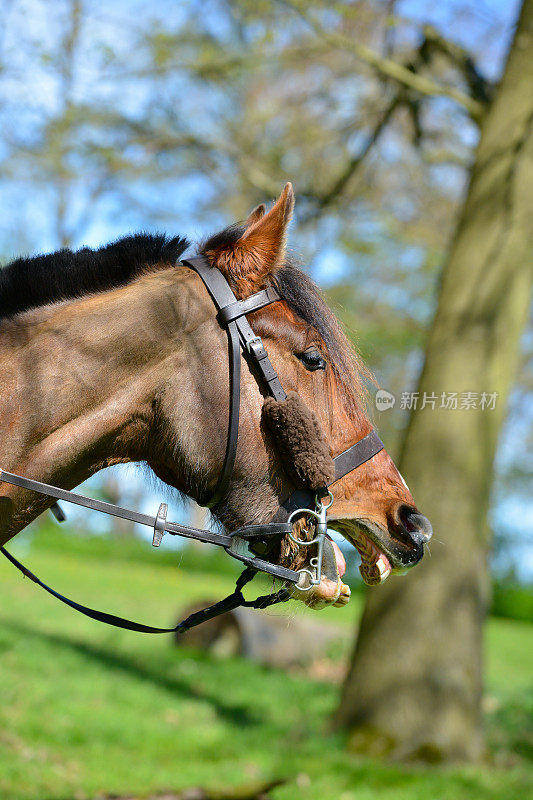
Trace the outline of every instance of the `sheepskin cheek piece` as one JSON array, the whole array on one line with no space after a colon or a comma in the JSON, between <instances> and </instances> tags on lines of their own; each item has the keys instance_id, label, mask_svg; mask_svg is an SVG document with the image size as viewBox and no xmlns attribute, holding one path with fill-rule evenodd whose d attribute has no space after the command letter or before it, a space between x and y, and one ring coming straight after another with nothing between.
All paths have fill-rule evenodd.
<instances>
[{"instance_id":1,"label":"sheepskin cheek piece","mask_svg":"<svg viewBox=\"0 0 533 800\"><path fill-rule=\"evenodd\" d=\"M298 478L311 490L323 489L334 480L335 467L326 438L317 417L303 402L297 392L289 392L285 401L276 401L272 396L265 399L262 412L263 422L273 437L278 451L288 472L292 469Z\"/></svg>"}]
</instances>

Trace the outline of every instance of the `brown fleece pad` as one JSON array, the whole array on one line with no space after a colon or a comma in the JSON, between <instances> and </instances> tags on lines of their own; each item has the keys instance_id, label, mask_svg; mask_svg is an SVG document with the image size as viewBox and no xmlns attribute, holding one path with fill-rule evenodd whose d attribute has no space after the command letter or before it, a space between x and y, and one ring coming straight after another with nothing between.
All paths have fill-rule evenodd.
<instances>
[{"instance_id":1,"label":"brown fleece pad","mask_svg":"<svg viewBox=\"0 0 533 800\"><path fill-rule=\"evenodd\" d=\"M278 401L271 397L265 399L262 412L263 422L273 437L278 452L282 459L286 470L294 473L301 482L312 490L322 489L334 481L335 469L329 446L317 417L304 403L296 392L289 392L285 401Z\"/></svg>"}]
</instances>

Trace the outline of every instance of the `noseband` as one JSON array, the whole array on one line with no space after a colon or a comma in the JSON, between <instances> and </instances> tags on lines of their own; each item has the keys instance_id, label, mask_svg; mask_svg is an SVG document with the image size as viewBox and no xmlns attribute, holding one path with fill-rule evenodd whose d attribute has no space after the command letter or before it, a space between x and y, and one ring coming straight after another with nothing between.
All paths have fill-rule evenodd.
<instances>
[{"instance_id":1,"label":"noseband","mask_svg":"<svg viewBox=\"0 0 533 800\"><path fill-rule=\"evenodd\" d=\"M240 606L262 608L291 598L287 588L251 601L245 601L241 588L259 571L293 584L301 591L307 591L321 582L324 547L332 547L327 538L326 512L334 499L327 485L334 483L369 460L385 447L373 429L369 434L332 460L331 479L323 485L315 485L312 478L303 475L300 486L282 502L270 522L257 525L248 525L227 534L198 529L167 521L167 504L161 503L156 518L108 503L79 495L73 492L0 470L1 481L153 528L153 545L158 548L165 533L203 541L223 547L229 555L245 564L245 569L237 581L234 592L223 600L188 617L173 628L156 628L86 607L60 594L43 582L1 546L0 551L21 572L56 598L89 617L117 627L148 633L183 632L205 621ZM196 272L204 284L217 310L217 321L227 332L229 359L229 412L227 440L223 466L212 494L198 498L199 504L215 510L227 494L234 469L238 439L240 404L241 350L259 384L276 403L287 403L288 399L260 337L255 334L245 315L283 299L273 286L254 294L244 300L237 300L224 275L202 255L181 262ZM311 569L294 570L272 563L267 557L286 534L298 546L317 545L317 556L310 561ZM315 521L315 536L309 541L296 538L293 533L293 523L302 516ZM65 515L55 502L51 509L58 520L63 522ZM328 503L322 502L325 496L329 497Z\"/></svg>"}]
</instances>

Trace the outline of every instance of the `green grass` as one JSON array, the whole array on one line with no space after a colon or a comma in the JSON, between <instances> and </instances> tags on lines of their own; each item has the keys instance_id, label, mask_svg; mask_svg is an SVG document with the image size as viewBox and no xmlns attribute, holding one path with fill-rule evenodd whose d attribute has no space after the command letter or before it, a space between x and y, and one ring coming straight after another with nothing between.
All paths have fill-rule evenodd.
<instances>
[{"instance_id":1,"label":"green grass","mask_svg":"<svg viewBox=\"0 0 533 800\"><path fill-rule=\"evenodd\" d=\"M483 798L507 800L528 796L530 752L523 728L531 708L531 654L533 650L533 625L509 620L491 620L488 625L487 654L488 733L492 748L492 763L484 767L444 769L393 766L348 756L342 737L327 733L327 721L338 699L338 687L235 659L224 660L172 647L169 637L153 637L110 629L75 614L25 580L3 559L0 565L0 800L80 800L105 792L137 792L189 786L230 786L264 778L284 776L289 782L272 793L275 800L291 800L302 795L311 800L455 800ZM179 555L155 552L138 544L71 540L69 546L58 533L53 547L48 536L39 537L27 553L28 538L10 545L43 579L82 602L155 624L174 623L181 607L198 597L225 595L232 587L232 571L201 570L202 560L193 554L178 568ZM347 609L329 609L319 616L346 625L345 654L349 649L362 601L357 596ZM309 612L291 603L288 616Z\"/></svg>"}]
</instances>

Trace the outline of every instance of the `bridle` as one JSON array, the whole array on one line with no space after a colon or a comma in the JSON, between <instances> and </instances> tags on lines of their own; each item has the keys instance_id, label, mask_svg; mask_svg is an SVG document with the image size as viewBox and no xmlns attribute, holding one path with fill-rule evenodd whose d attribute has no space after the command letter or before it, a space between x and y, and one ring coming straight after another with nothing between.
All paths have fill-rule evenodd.
<instances>
[{"instance_id":1,"label":"bridle","mask_svg":"<svg viewBox=\"0 0 533 800\"><path fill-rule=\"evenodd\" d=\"M161 503L155 517L90 498L0 469L0 481L147 526L153 529L152 544L158 548L165 533L184 537L221 546L231 556L245 565L234 590L228 597L188 617L173 628L152 627L84 606L60 594L39 579L4 548L0 548L4 556L27 577L65 604L89 617L114 626L140 632L155 633L182 632L239 606L262 608L290 599L291 592L286 588L250 601L245 600L241 590L259 571L295 585L299 591L307 591L320 583L325 550L332 545L326 537L327 530L326 513L334 498L326 485L318 491L302 485L286 498L268 523L244 526L228 534L205 530L167 521L167 504ZM255 334L245 315L283 299L272 286L238 301L222 272L211 266L206 256L200 255L180 262L196 272L204 284L217 310L217 320L227 334L229 358L229 412L227 441L223 465L213 493L199 498L198 504L215 509L226 496L234 469L238 438L240 407L241 350L258 382L269 396L280 402L286 401L287 396L260 337ZM335 471L333 483L366 462L385 447L373 429L369 434L333 459ZM317 545L317 556L310 561L310 568L295 570L272 563L267 557L286 534L297 546ZM315 534L311 540L298 539L293 532L293 522L300 517L314 518ZM58 504L54 503L51 508L58 521L63 521L65 516Z\"/></svg>"}]
</instances>

